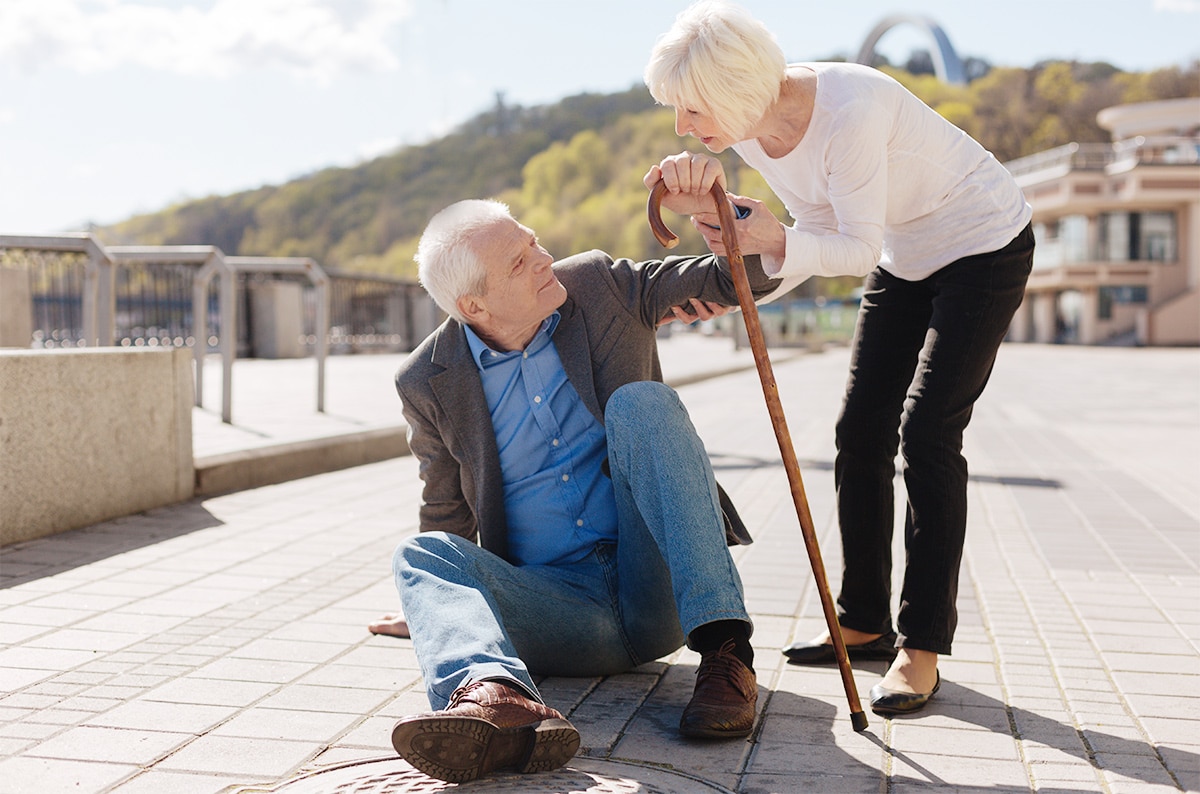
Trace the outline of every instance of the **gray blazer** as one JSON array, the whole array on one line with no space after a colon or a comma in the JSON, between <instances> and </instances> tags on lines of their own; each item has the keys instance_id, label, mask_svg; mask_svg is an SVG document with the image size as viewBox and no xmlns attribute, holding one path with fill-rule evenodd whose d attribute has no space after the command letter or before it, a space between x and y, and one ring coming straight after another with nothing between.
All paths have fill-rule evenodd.
<instances>
[{"instance_id":1,"label":"gray blazer","mask_svg":"<svg viewBox=\"0 0 1200 794\"><path fill-rule=\"evenodd\" d=\"M478 542L485 548L508 560L507 530L499 456L481 380L461 324L449 318L408 356L395 377L407 422L411 452L417 457L424 486L419 516L421 531L443 530ZM693 297L733 306L738 302L727 262L709 255L642 262L612 258L597 249L554 263L555 271L568 293L553 339L568 378L590 411L603 425L605 404L618 387L633 381L662 380L656 341L657 322L673 307ZM755 297L768 295L781 282L764 276L758 256L744 258ZM725 493L720 490L729 542L750 543L749 535Z\"/></svg>"}]
</instances>

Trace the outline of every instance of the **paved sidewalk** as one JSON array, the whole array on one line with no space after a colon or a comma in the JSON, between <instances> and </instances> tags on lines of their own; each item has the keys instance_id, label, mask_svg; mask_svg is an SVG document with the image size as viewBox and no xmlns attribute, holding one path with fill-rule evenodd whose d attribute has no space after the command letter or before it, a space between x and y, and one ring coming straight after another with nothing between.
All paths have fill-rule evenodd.
<instances>
[{"instance_id":1,"label":"paved sidewalk","mask_svg":"<svg viewBox=\"0 0 1200 794\"><path fill-rule=\"evenodd\" d=\"M955 654L942 661L943 688L921 716L888 720L873 716L865 733L853 732L837 669L786 666L778 648L821 629L821 612L756 373L751 369L679 388L723 480L758 541L734 550L754 620L762 717L748 741L688 743L674 729L692 686L698 656L688 651L606 679L547 679L540 684L549 703L566 712L584 735L580 757L561 772L540 776L503 776L460 787L469 791L850 792L963 791L1140 792L1200 789L1200 352L1007 345L967 436L971 505ZM393 757L388 734L396 717L428 709L410 642L367 635L365 623L398 604L387 566L396 540L414 531L419 487L414 460L401 458L192 502L2 549L0 566L0 792L217 792L440 791L455 787L430 782ZM848 363L845 349L780 361L774 369L835 593L841 557L833 519L832 428ZM863 700L885 666L865 663L855 674ZM354 418L350 406L331 395L330 412Z\"/></svg>"}]
</instances>

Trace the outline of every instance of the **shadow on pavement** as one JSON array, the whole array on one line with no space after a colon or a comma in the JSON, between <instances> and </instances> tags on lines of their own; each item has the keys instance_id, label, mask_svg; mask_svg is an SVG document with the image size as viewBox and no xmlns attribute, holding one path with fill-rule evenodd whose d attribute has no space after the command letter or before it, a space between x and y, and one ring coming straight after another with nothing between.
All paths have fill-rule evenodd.
<instances>
[{"instance_id":1,"label":"shadow on pavement","mask_svg":"<svg viewBox=\"0 0 1200 794\"><path fill-rule=\"evenodd\" d=\"M782 466L782 460L775 457L768 458L753 456L715 452L710 451L709 456L715 471L728 470L753 469ZM1028 487L1061 489L1064 485L1059 480L1017 475L1003 475L971 474L968 479L973 482L979 482L1017 487ZM833 461L808 459L797 461L802 474L806 471L834 471ZM901 477L903 472L897 467L896 476Z\"/></svg>"},{"instance_id":2,"label":"shadow on pavement","mask_svg":"<svg viewBox=\"0 0 1200 794\"><path fill-rule=\"evenodd\" d=\"M198 499L187 502L109 521L83 528L5 546L2 550L4 561L3 570L0 574L0 590L57 574L169 539L222 525L222 521L211 514Z\"/></svg>"},{"instance_id":3,"label":"shadow on pavement","mask_svg":"<svg viewBox=\"0 0 1200 794\"><path fill-rule=\"evenodd\" d=\"M1028 747L1034 743L1090 764L1094 768L1124 778L1184 790L1195 777L1200 755L1172 748L1154 747L1141 738L1135 740L1065 724L1021 708L1009 707L1003 702L944 679L939 694L920 715L892 718L895 723L926 720L938 716L1018 738ZM755 779L776 776L801 790L869 790L879 783L881 769L835 745L833 722L844 717L844 707L782 691L772 693L768 718L760 725L754 763ZM1028 792L1029 785L1009 786L982 780L975 786L958 779L946 780L900 748L888 743L896 728L872 713L868 730L840 742L867 741L891 757L890 785L948 786L957 791L1001 792L1006 790ZM1039 780L1039 791L1079 790L1070 784ZM813 766L797 770L795 758L810 757ZM1149 747L1159 754L1154 761L1146 756ZM923 748L917 755L926 755L929 748ZM906 734L900 730L901 745Z\"/></svg>"},{"instance_id":4,"label":"shadow on pavement","mask_svg":"<svg viewBox=\"0 0 1200 794\"><path fill-rule=\"evenodd\" d=\"M1171 784L1178 786L1190 775L1193 780L1200 765L1200 756L1186 751L1152 745L1145 738L1129 739L1092 729L1083 729L1004 702L943 678L941 689L924 714L938 714L995 732L1006 732L1023 742L1026 748L1036 745L1058 751L1074 760L1086 761L1095 769L1150 784L1168 784L1167 775L1171 776ZM902 750L890 747L888 751L896 758L918 770L920 765L905 756ZM898 722L923 719L921 715L893 717ZM1147 751L1153 751L1157 761L1148 763Z\"/></svg>"}]
</instances>

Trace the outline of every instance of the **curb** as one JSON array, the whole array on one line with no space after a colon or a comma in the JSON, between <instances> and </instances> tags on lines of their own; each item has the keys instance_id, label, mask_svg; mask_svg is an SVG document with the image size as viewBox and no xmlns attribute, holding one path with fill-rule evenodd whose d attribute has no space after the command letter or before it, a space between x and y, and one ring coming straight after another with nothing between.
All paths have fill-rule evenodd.
<instances>
[{"instance_id":1,"label":"curb","mask_svg":"<svg viewBox=\"0 0 1200 794\"><path fill-rule=\"evenodd\" d=\"M207 496L259 487L408 455L407 425L389 427L209 456L195 459L195 480L194 497Z\"/></svg>"}]
</instances>

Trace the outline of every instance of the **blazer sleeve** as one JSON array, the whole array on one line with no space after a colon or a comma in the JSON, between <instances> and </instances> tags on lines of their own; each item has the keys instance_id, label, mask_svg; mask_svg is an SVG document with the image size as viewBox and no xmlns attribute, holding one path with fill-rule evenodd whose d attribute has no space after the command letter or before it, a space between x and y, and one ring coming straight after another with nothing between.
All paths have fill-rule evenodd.
<instances>
[{"instance_id":1,"label":"blazer sleeve","mask_svg":"<svg viewBox=\"0 0 1200 794\"><path fill-rule=\"evenodd\" d=\"M416 391L407 389L403 378L397 374L396 387L402 402L402 410L408 426L407 434L410 451L419 461L419 475L423 483L421 504L419 510L419 532L442 531L461 536L469 540L478 542L478 526L465 496L461 475L461 466L446 445L435 418L437 409L432 399L423 399Z\"/></svg>"},{"instance_id":2,"label":"blazer sleeve","mask_svg":"<svg viewBox=\"0 0 1200 794\"><path fill-rule=\"evenodd\" d=\"M710 255L678 257L640 262L624 259L613 260L611 267L613 281L620 293L617 298L627 307L637 307L643 325L654 326L670 312L671 307L686 304L692 297L727 306L738 306L737 294L728 260ZM743 258L752 293L756 300L772 296L782 281L765 275L759 255L753 255Z\"/></svg>"}]
</instances>

